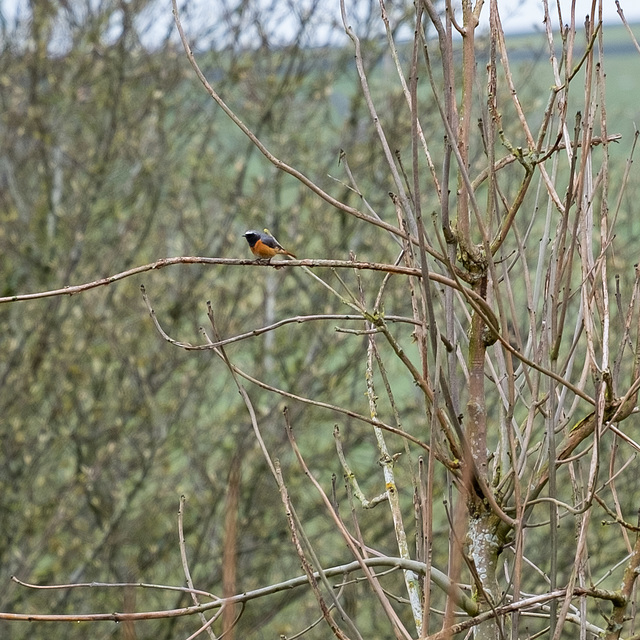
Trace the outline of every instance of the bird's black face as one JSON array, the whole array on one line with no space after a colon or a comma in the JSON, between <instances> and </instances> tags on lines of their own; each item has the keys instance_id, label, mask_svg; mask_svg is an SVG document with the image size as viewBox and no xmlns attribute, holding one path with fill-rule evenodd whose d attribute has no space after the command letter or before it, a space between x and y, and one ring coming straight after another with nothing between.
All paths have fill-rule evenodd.
<instances>
[{"instance_id":1,"label":"bird's black face","mask_svg":"<svg viewBox=\"0 0 640 640\"><path fill-rule=\"evenodd\" d=\"M258 231L251 230L246 232L242 235L247 239L247 241L251 247L255 245L256 242L260 239L260 235Z\"/></svg>"}]
</instances>

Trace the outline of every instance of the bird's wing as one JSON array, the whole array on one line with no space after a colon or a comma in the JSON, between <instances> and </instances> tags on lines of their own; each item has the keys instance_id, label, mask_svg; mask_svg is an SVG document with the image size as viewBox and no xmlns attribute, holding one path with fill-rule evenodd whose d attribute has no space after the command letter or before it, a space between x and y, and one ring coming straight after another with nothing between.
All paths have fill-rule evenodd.
<instances>
[{"instance_id":1,"label":"bird's wing","mask_svg":"<svg viewBox=\"0 0 640 640\"><path fill-rule=\"evenodd\" d=\"M265 233L261 233L261 238L262 242L267 246L274 249L284 249L277 241L274 237Z\"/></svg>"}]
</instances>

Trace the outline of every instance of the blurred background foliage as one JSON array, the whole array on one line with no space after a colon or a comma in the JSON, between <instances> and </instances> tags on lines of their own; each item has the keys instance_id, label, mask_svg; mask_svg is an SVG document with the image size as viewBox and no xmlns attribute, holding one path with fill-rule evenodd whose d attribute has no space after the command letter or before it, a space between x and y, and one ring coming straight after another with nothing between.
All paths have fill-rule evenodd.
<instances>
[{"instance_id":1,"label":"blurred background foliage","mask_svg":"<svg viewBox=\"0 0 640 640\"><path fill-rule=\"evenodd\" d=\"M143 282L162 325L175 339L200 343L199 326L206 326L206 300L211 300L221 334L229 336L294 315L349 312L338 300L299 271L181 265L74 296L0 306L0 611L66 613L123 610L127 605L120 589L33 593L10 582L10 576L37 583L133 581L183 585L176 521L179 496L186 495L185 535L194 584L222 596L222 566L235 565L237 593L300 574L299 561L291 547L279 494L256 445L247 412L223 363L209 352L184 352L164 342L152 327L138 288ZM33 0L13 21L3 20L0 57L0 286L3 297L86 282L167 256L190 255L245 257L249 251L241 235L246 229L267 227L298 257L347 258L352 250L361 259L392 263L399 250L390 237L327 206L290 177L276 171L205 95L176 40L166 3L110 0L82 3ZM218 2L201 24L186 5L184 19L200 63L215 88L272 151L342 200L361 207L339 162L341 148L370 206L388 220L395 221L388 168L381 159L353 66L353 52L317 2L296 18L286 39L276 25L282 4ZM364 373L365 338L336 333L334 320L286 328L227 348L234 363L269 384L367 414ZM331 434L338 423L354 470L370 498L385 490L367 425L294 402L287 402L300 447L328 491L333 473L343 482ZM283 428L282 399L254 387L248 387L271 453L282 460L290 492L326 566L344 561L343 544L293 461ZM363 41L374 93L390 144L410 161L410 118L378 29L377 2L364 3L355 28ZM269 637L298 630L318 617L314 599L303 589L248 604L237 628L237 637ZM416 389L388 358L405 429L420 436L424 418ZM86 638L87 627L0 623L0 636L13 638ZM358 515L369 542L394 555L391 519L380 508ZM188 635L195 628L189 619L137 623L138 637L174 638ZM348 608L362 622L361 631L376 634L377 603L358 598L358 585L346 595ZM189 605L187 596L136 590L137 610ZM411 315L405 284L390 285L385 304L387 313ZM397 464L404 506L411 515L410 463ZM90 630L94 638L118 636L120 627L104 622ZM640 232L624 199L620 215L627 218L630 244ZM326 28L327 44L308 47L308 30ZM529 67L544 45L522 41ZM383 276L364 273L365 290L376 290ZM402 345L411 353L411 328L397 329ZM537 100L538 78L531 77L523 95ZM412 4L398 5L398 26ZM394 576L385 583L392 591L402 578ZM307 637L327 637L323 625ZM341 273L355 291L355 275ZM425 212L436 206L425 193ZM320 275L340 286L328 271ZM383 399L380 414L391 415ZM546 92L550 77L538 81ZM637 97L614 106L627 108ZM624 197L633 201L637 186ZM403 442L389 438L398 451Z\"/></svg>"},{"instance_id":2,"label":"blurred background foliage","mask_svg":"<svg viewBox=\"0 0 640 640\"><path fill-rule=\"evenodd\" d=\"M292 315L349 311L338 301L293 270L210 268L196 265L168 269L75 297L50 299L0 308L0 522L0 609L4 611L111 611L125 608L121 590L32 593L8 581L12 574L32 582L140 581L180 585L184 583L178 547L176 516L180 494L187 496L185 531L194 583L220 594L226 547L237 564L237 592L300 574L299 562L292 549L278 492L256 446L248 415L223 363L210 353L185 353L165 343L153 329L138 289L143 282L165 329L175 338L200 343L199 326L206 324L206 300L211 300L222 335L232 335ZM34 2L12 23L4 22L0 68L0 218L0 284L3 296L89 281L167 256L192 255L246 257L245 229L267 227L288 247L302 257L348 257L349 250L379 260L393 260L395 249L376 246L368 229L329 209L292 179L274 170L204 94L170 28L145 47L150 14L166 19L169 7L158 3L101 1L97 3ZM341 146L348 148L350 166L369 184L376 174L365 111L354 80L351 51L304 47L305 22L295 24L291 42L282 43L266 9L216 7L226 19L211 32L206 24L191 32L201 63L217 89L271 149L344 198L360 200L328 174L342 175L337 163ZM292 327L227 348L234 362L270 384L367 413L362 360L364 340L335 333L332 321ZM332 431L337 418L365 488L377 494L384 490L375 463L376 453L362 424L293 403L290 414L303 448L326 484L342 472L335 458ZM315 618L315 602L301 589L246 608L237 633L267 638ZM345 559L316 496L303 489L297 469L287 475L299 509L314 536L326 534L321 550L328 565ZM253 387L250 392L272 454L290 461L279 398ZM138 637L174 638L193 629L192 621L178 620L137 624ZM158 609L189 604L185 595L138 592L138 609ZM0 623L2 637L51 637L52 627ZM234 477L238 495L232 507L239 536L228 540L230 485ZM391 524L375 514L368 521L373 539L385 537ZM53 634L86 638L86 627L53 628ZM94 637L118 635L121 628L109 623L92 629ZM376 65L385 46L371 43L369 58ZM247 47L238 43L253 26L260 34ZM384 189L374 206L390 207Z\"/></svg>"}]
</instances>

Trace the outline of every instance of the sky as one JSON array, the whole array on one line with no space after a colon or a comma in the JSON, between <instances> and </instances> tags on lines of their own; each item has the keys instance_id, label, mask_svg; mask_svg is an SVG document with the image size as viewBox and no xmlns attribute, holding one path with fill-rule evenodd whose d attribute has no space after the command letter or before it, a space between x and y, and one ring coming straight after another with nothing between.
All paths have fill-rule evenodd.
<instances>
[{"instance_id":1,"label":"sky","mask_svg":"<svg viewBox=\"0 0 640 640\"><path fill-rule=\"evenodd\" d=\"M505 31L510 32L530 31L538 28L542 30L543 6L542 0L498 0L501 18ZM620 5L628 22L640 22L640 0L620 0ZM620 20L614 0L603 0L603 18L605 23L620 24ZM583 25L585 16L589 14L591 9L592 0L575 0L576 25ZM563 13L563 22L569 23L572 0L560 0L559 4ZM556 0L548 0L551 16L555 15ZM482 11L488 15L488 6Z\"/></svg>"},{"instance_id":2,"label":"sky","mask_svg":"<svg viewBox=\"0 0 640 640\"><path fill-rule=\"evenodd\" d=\"M543 0L498 0L503 27L507 33L529 32L543 29ZM196 18L198 26L215 30L215 25L220 23L220 12L223 4L230 6L241 4L242 0L228 0L224 3L219 0L179 0L178 4L181 8L188 7L187 13ZM144 31L148 36L148 44L152 44L154 39L162 41L163 36L172 25L171 0L158 0L150 6ZM549 10L553 19L557 21L557 3L559 3L565 24L569 23L572 3L575 3L576 28L582 28L585 16L590 12L592 0L548 0ZM0 20L6 19L10 24L17 14L22 16L29 15L29 0L0 0ZM290 2L302 12L310 0L283 0L280 4L274 2L278 16L274 18L286 35L287 19L291 15ZM640 0L620 0L620 4L628 21L632 23L640 23ZM605 24L620 24L615 0L602 0ZM335 24L340 24L340 0L325 0L324 11L334 15ZM368 0L345 0L348 15L356 13ZM484 0L482 15L484 20L481 26L488 26L489 0ZM101 0L85 0L86 6L97 4ZM393 0L384 0L389 10L393 7ZM264 0L264 7L271 6L271 0ZM460 6L461 0L453 0L454 5ZM442 0L438 0L437 5L442 6ZM554 23L553 28L557 29L559 25ZM195 31L187 26L187 31ZM456 15L460 15L459 8Z\"/></svg>"},{"instance_id":3,"label":"sky","mask_svg":"<svg viewBox=\"0 0 640 640\"><path fill-rule=\"evenodd\" d=\"M542 0L498 0L505 29L512 31L531 30L532 26L536 25L540 26L543 13L542 8L543 4ZM636 0L619 0L628 21L640 21L640 2ZM28 0L0 0L0 10L7 16L15 15L17 5L26 5ZM605 20L615 22L619 21L615 4L615 0L603 0L603 8ZM584 17L590 10L592 0L575 0L576 10L576 19L582 23ZM192 0L193 4L205 7L210 4L213 8L220 3L215 0ZM560 5L563 12L568 18L572 0L560 0ZM548 0L550 11L554 12L557 0ZM170 0L163 0L160 5L166 2L167 12L171 13ZM346 0L347 8L351 4L356 5L359 0ZM485 7L482 11L488 14L488 0L485 0ZM328 0L327 7L333 2L338 5L340 0ZM453 0L459 5L461 0ZM184 0L180 0L179 5L183 4ZM391 4L391 0L386 1Z\"/></svg>"}]
</instances>

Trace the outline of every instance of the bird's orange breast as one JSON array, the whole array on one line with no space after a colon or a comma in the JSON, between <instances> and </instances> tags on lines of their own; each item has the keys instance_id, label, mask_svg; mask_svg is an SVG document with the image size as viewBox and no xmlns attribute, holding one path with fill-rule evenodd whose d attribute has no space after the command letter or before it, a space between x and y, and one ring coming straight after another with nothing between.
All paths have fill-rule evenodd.
<instances>
[{"instance_id":1,"label":"bird's orange breast","mask_svg":"<svg viewBox=\"0 0 640 640\"><path fill-rule=\"evenodd\" d=\"M270 247L263 243L261 239L258 239L253 246L250 247L252 252L257 256L261 258L270 258L277 254L277 249Z\"/></svg>"}]
</instances>

